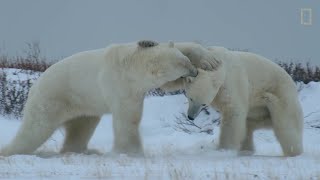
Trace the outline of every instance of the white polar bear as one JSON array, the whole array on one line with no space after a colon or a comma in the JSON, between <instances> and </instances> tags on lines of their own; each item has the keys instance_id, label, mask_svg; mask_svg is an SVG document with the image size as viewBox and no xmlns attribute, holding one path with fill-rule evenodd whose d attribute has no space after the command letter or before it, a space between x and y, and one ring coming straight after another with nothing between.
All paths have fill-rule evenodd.
<instances>
[{"instance_id":1,"label":"white polar bear","mask_svg":"<svg viewBox=\"0 0 320 180\"><path fill-rule=\"evenodd\" d=\"M254 151L253 138L253 133L256 129L263 128L273 128L276 136L281 145L283 152L285 156L295 156L303 153L303 122L302 109L298 99L298 96L295 84L291 78L281 67L267 59L256 54L245 52L230 51L222 47L209 47L215 61L220 61L220 65L215 70L211 71L198 70L199 74L196 78L186 78L186 81L182 78L173 82L166 83L173 85L182 87L184 83L189 103L188 116L191 120L196 117L203 107L210 105L220 111L222 116L219 148L239 150L252 153Z\"/></svg>"},{"instance_id":2,"label":"white polar bear","mask_svg":"<svg viewBox=\"0 0 320 180\"><path fill-rule=\"evenodd\" d=\"M151 89L162 85L169 81L172 81L180 77L193 76L197 76L197 69L191 64L190 60L177 49L173 47L173 42L168 45L161 45L152 41L140 41L137 43L132 43L116 45L112 45L106 48L78 53L55 64L45 71L31 89L24 110L23 119L23 123L13 141L7 146L0 151L0 155L7 156L15 154L28 154L34 151L51 136L54 131L61 126L66 127L66 135L63 147L62 152L85 152L87 149L87 144L91 137L102 115L106 113L113 113L113 119L114 139L113 152L117 153L138 154L142 154L142 147L140 139L138 127L140 122L143 105L144 94Z\"/></svg>"}]
</instances>

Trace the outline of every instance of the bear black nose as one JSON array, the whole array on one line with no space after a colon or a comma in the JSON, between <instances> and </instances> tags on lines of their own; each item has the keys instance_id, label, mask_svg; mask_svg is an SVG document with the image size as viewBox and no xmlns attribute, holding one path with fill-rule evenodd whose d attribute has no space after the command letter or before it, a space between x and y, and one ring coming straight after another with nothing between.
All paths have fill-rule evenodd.
<instances>
[{"instance_id":1,"label":"bear black nose","mask_svg":"<svg viewBox=\"0 0 320 180\"><path fill-rule=\"evenodd\" d=\"M190 120L194 120L194 118L193 118L188 115L188 119Z\"/></svg>"}]
</instances>

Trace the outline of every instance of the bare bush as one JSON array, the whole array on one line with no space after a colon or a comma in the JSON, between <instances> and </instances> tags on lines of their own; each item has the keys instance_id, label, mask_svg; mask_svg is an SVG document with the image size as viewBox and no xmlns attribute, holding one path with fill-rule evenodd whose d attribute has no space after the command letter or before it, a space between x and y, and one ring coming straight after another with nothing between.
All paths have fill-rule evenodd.
<instances>
[{"instance_id":1,"label":"bare bush","mask_svg":"<svg viewBox=\"0 0 320 180\"><path fill-rule=\"evenodd\" d=\"M10 57L6 54L0 55L0 68L12 68L19 69L36 71L43 72L49 67L51 66L51 63L48 63L47 59L45 57L41 57L41 53L40 46L38 42L34 42L30 43L25 44L27 47L25 51L24 50L25 56L20 56Z\"/></svg>"},{"instance_id":2,"label":"bare bush","mask_svg":"<svg viewBox=\"0 0 320 180\"><path fill-rule=\"evenodd\" d=\"M39 43L35 42L31 43L27 43L27 48L25 51L25 56L8 57L7 55L0 55L0 86L1 84L0 91L1 94L0 99L0 113L3 115L8 115L17 117L21 116L23 108L28 96L29 91L31 87L33 81L39 77L41 72L45 71L51 64L46 63L45 58L41 58L41 53ZM27 76L22 79L18 76L20 75ZM14 71L12 74L8 73L9 70Z\"/></svg>"},{"instance_id":3,"label":"bare bush","mask_svg":"<svg viewBox=\"0 0 320 180\"><path fill-rule=\"evenodd\" d=\"M8 74L5 70L1 69L3 70L0 73L0 94L1 92L0 101L0 114L5 115L13 116L16 117L20 117L22 113L23 108L28 96L29 91L32 85L32 82L40 75L32 71L28 72L31 73L30 76L25 79L21 79L17 75L15 79L13 79L8 78ZM25 73L24 73L24 75L29 75ZM18 71L17 74L19 73Z\"/></svg>"},{"instance_id":4,"label":"bare bush","mask_svg":"<svg viewBox=\"0 0 320 180\"><path fill-rule=\"evenodd\" d=\"M185 113L181 113L181 116L175 118L175 124L174 128L177 130L185 132L189 134L197 132L198 133L203 133L212 134L214 133L213 128L214 130L214 126L216 126L220 124L220 116L213 116L212 113L210 113L208 109L204 109L205 115L207 115L208 118L200 120L200 121L188 119L186 114Z\"/></svg>"},{"instance_id":5,"label":"bare bush","mask_svg":"<svg viewBox=\"0 0 320 180\"><path fill-rule=\"evenodd\" d=\"M306 84L312 81L317 82L319 82L320 80L320 68L317 66L311 66L309 62L306 62L304 66L302 63L295 63L291 62L291 63L278 62L279 66L283 68L292 78L295 82L302 82L305 84Z\"/></svg>"},{"instance_id":6,"label":"bare bush","mask_svg":"<svg viewBox=\"0 0 320 180\"><path fill-rule=\"evenodd\" d=\"M185 92L185 91L181 89L182 90L179 90L171 92L166 92L159 88L155 88L157 89L153 89L149 91L146 95L147 96L160 96L171 95L184 94Z\"/></svg>"}]
</instances>

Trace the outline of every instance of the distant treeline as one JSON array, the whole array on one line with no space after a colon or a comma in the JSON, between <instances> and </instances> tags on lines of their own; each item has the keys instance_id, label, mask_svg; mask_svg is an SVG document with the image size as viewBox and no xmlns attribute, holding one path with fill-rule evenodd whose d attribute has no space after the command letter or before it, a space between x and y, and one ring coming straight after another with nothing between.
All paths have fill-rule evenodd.
<instances>
[{"instance_id":1,"label":"distant treeline","mask_svg":"<svg viewBox=\"0 0 320 180\"><path fill-rule=\"evenodd\" d=\"M0 55L0 68L12 68L42 72L43 72L53 64L47 62L55 62L58 60L50 60L45 57L41 57L41 53L40 46L38 42L33 42L31 43L26 43L27 47L25 51L25 56L20 56L10 57L6 55ZM309 62L304 63L298 62L290 62L288 63L277 60L277 64L281 66L291 76L294 81L299 82L309 83L311 80L316 82L320 81L320 67L316 66L312 66ZM248 49L230 49L233 50L238 50L248 52Z\"/></svg>"},{"instance_id":2,"label":"distant treeline","mask_svg":"<svg viewBox=\"0 0 320 180\"><path fill-rule=\"evenodd\" d=\"M303 63L297 63L289 62L291 63L278 62L278 66L279 64L283 69L287 70L286 71L292 78L295 82L302 82L306 84L312 81L319 82L320 80L320 70L319 66L311 66L309 62Z\"/></svg>"}]
</instances>

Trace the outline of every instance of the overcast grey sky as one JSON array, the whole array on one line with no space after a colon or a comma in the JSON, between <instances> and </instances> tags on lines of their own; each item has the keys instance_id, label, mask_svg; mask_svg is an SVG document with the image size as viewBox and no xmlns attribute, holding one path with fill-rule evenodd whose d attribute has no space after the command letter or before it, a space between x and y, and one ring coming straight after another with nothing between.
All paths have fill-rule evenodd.
<instances>
[{"instance_id":1,"label":"overcast grey sky","mask_svg":"<svg viewBox=\"0 0 320 180\"><path fill-rule=\"evenodd\" d=\"M199 41L207 45L221 45L229 48L248 49L253 52L258 53L272 59L290 60L291 59L308 60L320 65L320 0L314 0L183 0L0 0L0 49L12 55L21 53L25 47L25 42L39 41L44 55L48 57L59 57L68 56L76 52L104 47L111 43L118 43L134 41L141 39L152 39L160 41ZM300 25L300 8L312 8L312 16L313 24L310 26Z\"/></svg>"}]
</instances>

